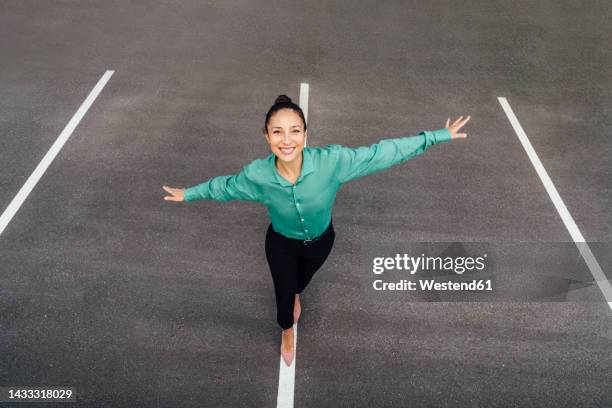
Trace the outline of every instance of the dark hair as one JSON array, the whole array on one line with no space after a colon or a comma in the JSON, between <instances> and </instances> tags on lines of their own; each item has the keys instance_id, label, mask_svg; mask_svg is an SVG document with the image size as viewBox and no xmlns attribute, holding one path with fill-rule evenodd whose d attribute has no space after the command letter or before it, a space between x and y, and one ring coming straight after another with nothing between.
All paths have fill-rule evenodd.
<instances>
[{"instance_id":1,"label":"dark hair","mask_svg":"<svg viewBox=\"0 0 612 408\"><path fill-rule=\"evenodd\" d=\"M269 110L266 116L264 128L264 131L267 131L267 127L270 119L273 114L282 109L290 109L294 111L299 114L303 122L305 132L306 128L306 121L302 109L296 104L292 102L291 98L284 94L278 96L272 106Z\"/></svg>"}]
</instances>

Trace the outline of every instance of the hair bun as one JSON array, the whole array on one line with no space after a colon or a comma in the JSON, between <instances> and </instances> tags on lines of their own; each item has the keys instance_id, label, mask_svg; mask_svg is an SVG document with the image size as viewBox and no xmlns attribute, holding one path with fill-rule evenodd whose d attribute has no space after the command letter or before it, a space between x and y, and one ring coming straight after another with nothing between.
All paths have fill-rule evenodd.
<instances>
[{"instance_id":1,"label":"hair bun","mask_svg":"<svg viewBox=\"0 0 612 408\"><path fill-rule=\"evenodd\" d=\"M282 103L290 103L293 101L288 96L283 94L278 96L275 101L275 104Z\"/></svg>"}]
</instances>

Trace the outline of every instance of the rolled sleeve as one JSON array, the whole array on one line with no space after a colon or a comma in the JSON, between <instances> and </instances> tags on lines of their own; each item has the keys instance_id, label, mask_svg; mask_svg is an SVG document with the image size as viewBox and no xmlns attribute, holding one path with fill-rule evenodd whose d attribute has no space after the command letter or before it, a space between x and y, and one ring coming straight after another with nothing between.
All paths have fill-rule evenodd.
<instances>
[{"instance_id":1,"label":"rolled sleeve","mask_svg":"<svg viewBox=\"0 0 612 408\"><path fill-rule=\"evenodd\" d=\"M451 134L447 128L431 131L424 131L415 136L411 136L382 140L375 144L354 148L338 145L330 145L337 154L336 176L341 184L375 172L383 170L423 153L431 145L451 140Z\"/></svg>"},{"instance_id":2,"label":"rolled sleeve","mask_svg":"<svg viewBox=\"0 0 612 408\"><path fill-rule=\"evenodd\" d=\"M429 131L431 132L433 136L435 141L434 144L452 140L451 139L451 134L448 128L438 129L440 130Z\"/></svg>"}]
</instances>

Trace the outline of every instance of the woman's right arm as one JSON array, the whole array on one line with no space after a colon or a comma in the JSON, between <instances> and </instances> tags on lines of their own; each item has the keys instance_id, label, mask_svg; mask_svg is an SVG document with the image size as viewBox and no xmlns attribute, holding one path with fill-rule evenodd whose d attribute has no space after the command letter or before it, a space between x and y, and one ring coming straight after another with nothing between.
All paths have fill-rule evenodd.
<instances>
[{"instance_id":1,"label":"woman's right arm","mask_svg":"<svg viewBox=\"0 0 612 408\"><path fill-rule=\"evenodd\" d=\"M225 175L214 177L198 185L185 189L184 196L184 201L188 202L203 199L207 199L221 201L240 200L253 201L257 201L258 197L258 192L255 184L248 178L244 169L237 174Z\"/></svg>"},{"instance_id":2,"label":"woman's right arm","mask_svg":"<svg viewBox=\"0 0 612 408\"><path fill-rule=\"evenodd\" d=\"M204 199L220 201L240 200L253 201L258 201L260 196L259 190L257 185L249 176L249 166L245 166L239 173L228 175L216 176L200 184L184 189L167 189L164 185L164 189L172 194L174 197L164 197L168 200L189 202Z\"/></svg>"}]
</instances>

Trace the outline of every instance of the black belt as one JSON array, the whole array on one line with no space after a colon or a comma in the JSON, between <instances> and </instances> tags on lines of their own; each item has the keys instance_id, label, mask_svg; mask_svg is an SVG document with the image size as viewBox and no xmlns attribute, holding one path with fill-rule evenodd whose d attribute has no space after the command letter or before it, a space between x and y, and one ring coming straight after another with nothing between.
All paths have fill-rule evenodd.
<instances>
[{"instance_id":1,"label":"black belt","mask_svg":"<svg viewBox=\"0 0 612 408\"><path fill-rule=\"evenodd\" d=\"M326 230L316 238L306 240L302 240L303 245L307 246L311 244L319 241L327 235L332 231L333 231L333 225L331 220L330 219L330 223Z\"/></svg>"}]
</instances>

